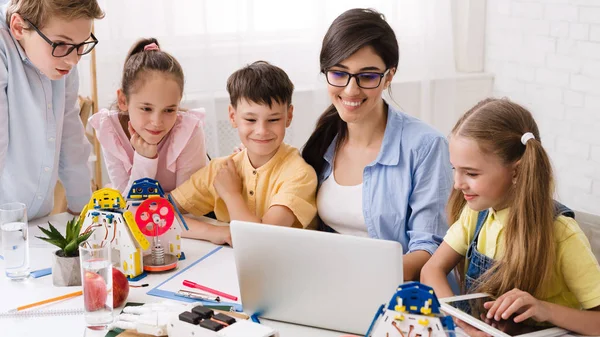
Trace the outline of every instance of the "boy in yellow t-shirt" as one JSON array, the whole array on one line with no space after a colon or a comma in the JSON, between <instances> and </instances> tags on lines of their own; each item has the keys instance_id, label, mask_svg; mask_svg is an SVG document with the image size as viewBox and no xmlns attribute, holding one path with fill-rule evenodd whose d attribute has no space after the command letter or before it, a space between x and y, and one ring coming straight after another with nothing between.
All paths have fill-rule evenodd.
<instances>
[{"instance_id":1,"label":"boy in yellow t-shirt","mask_svg":"<svg viewBox=\"0 0 600 337\"><path fill-rule=\"evenodd\" d=\"M232 126L238 129L239 136L245 149L238 153L225 157L212 160L209 165L199 170L171 193L178 205L186 211L198 216L214 211L218 220L226 222L240 220L303 228L311 222L316 214L316 200L317 177L314 169L303 160L297 149L283 143L286 129L292 121L293 111L291 100L294 87L284 70L263 61L258 61L233 73L228 79L227 88L230 96L229 117ZM186 218L190 230L184 233L185 237L207 240L217 244L231 243L231 234L228 226L216 226L194 219Z\"/></svg>"}]
</instances>

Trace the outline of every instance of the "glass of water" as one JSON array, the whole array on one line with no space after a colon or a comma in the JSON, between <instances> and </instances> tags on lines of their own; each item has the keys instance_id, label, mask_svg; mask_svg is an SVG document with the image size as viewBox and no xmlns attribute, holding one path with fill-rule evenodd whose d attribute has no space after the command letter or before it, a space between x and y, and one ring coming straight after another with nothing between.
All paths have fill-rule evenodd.
<instances>
[{"instance_id":1,"label":"glass of water","mask_svg":"<svg viewBox=\"0 0 600 337\"><path fill-rule=\"evenodd\" d=\"M81 276L84 298L85 320L88 329L99 330L105 329L113 320L112 270L111 255L111 245L109 241L86 242L80 244L79 249L81 268Z\"/></svg>"},{"instance_id":2,"label":"glass of water","mask_svg":"<svg viewBox=\"0 0 600 337\"><path fill-rule=\"evenodd\" d=\"M28 224L26 208L26 204L14 202L0 205L0 230L2 234L2 255L4 260L5 274L8 278L15 280L21 280L29 276L29 251L28 228Z\"/></svg>"}]
</instances>

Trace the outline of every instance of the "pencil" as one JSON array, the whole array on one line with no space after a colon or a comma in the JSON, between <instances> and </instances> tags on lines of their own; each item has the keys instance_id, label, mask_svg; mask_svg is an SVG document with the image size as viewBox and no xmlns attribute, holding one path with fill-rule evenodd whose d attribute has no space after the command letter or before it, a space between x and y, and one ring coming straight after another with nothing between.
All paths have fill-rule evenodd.
<instances>
[{"instance_id":1,"label":"pencil","mask_svg":"<svg viewBox=\"0 0 600 337\"><path fill-rule=\"evenodd\" d=\"M34 307L45 304L69 298L79 296L83 294L82 290L56 297L51 298L37 302L36 302L22 306L20 306L15 309L10 310L9 312L16 312Z\"/></svg>"}]
</instances>

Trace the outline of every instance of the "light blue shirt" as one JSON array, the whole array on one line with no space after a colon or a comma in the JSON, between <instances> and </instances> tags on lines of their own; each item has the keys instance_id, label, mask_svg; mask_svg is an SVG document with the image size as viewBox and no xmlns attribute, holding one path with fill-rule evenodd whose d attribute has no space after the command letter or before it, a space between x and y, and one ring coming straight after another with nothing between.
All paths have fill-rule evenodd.
<instances>
[{"instance_id":1,"label":"light blue shirt","mask_svg":"<svg viewBox=\"0 0 600 337\"><path fill-rule=\"evenodd\" d=\"M59 80L51 80L41 73L29 60L23 49L10 33L5 21L6 5L0 7L0 204L17 201L27 204L29 219L45 216L50 213L53 207L54 188L59 177L65 188L69 207L74 211L81 210L91 197L90 172L87 164L91 147L84 134L83 126L79 117L78 96L78 75L76 67L67 75Z\"/></svg>"},{"instance_id":2,"label":"light blue shirt","mask_svg":"<svg viewBox=\"0 0 600 337\"><path fill-rule=\"evenodd\" d=\"M423 250L433 254L441 242L448 228L445 213L446 206L453 181L447 141L441 134L425 123L415 118L402 113L389 106L386 126L380 151L375 161L366 166L363 172L363 213L369 236L373 238L397 241L402 244L404 253ZM337 140L336 136L324 156L326 162L319 178L320 184L331 174Z\"/></svg>"}]
</instances>

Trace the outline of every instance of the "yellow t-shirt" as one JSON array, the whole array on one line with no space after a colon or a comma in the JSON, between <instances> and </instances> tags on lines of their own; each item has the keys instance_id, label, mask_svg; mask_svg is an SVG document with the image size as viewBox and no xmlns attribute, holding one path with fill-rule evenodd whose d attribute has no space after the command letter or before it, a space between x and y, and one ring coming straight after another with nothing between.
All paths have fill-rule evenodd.
<instances>
[{"instance_id":1,"label":"yellow t-shirt","mask_svg":"<svg viewBox=\"0 0 600 337\"><path fill-rule=\"evenodd\" d=\"M293 226L301 228L308 226L316 214L316 199L317 177L313 168L303 160L296 148L282 143L275 155L264 165L255 169L250 162L247 155L246 149L232 156L212 159L209 164L192 175L188 180L172 191L172 195L175 199L186 211L199 216L214 211L219 221L230 222L230 217L225 202L218 195L213 185L214 180L220 168L226 164L226 160L231 157L242 180L242 194L250 211L261 219L271 206L280 205L288 207L296 217L296 221Z\"/></svg>"},{"instance_id":2,"label":"yellow t-shirt","mask_svg":"<svg viewBox=\"0 0 600 337\"><path fill-rule=\"evenodd\" d=\"M540 300L578 309L589 309L600 305L600 267L592 251L588 240L574 219L559 215L554 222L554 232L556 240L556 252L557 262L554 268L553 277L546 290L547 297ZM504 254L504 225L508 218L509 208L498 211L490 209L489 213L480 232L477 247L479 252L495 260L501 259ZM463 210L458 221L452 225L443 240L458 253L465 256L469 246L474 236L477 222L478 212L471 210L467 205ZM535 273L535 266L531 266L531 272Z\"/></svg>"}]
</instances>

